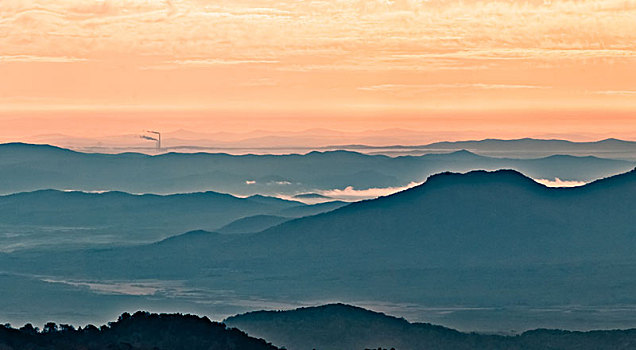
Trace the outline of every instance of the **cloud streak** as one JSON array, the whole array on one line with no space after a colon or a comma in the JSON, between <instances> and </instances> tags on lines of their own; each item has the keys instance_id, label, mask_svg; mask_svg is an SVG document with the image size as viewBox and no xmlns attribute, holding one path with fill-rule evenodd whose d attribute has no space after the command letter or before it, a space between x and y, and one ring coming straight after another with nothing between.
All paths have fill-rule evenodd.
<instances>
[{"instance_id":1,"label":"cloud streak","mask_svg":"<svg viewBox=\"0 0 636 350\"><path fill-rule=\"evenodd\" d=\"M636 90L606 90L604 91L598 91L594 92L594 93L602 95L617 95L632 96L636 96Z\"/></svg>"},{"instance_id":2,"label":"cloud streak","mask_svg":"<svg viewBox=\"0 0 636 350\"><path fill-rule=\"evenodd\" d=\"M203 66L226 65L252 64L274 64L280 62L276 60L256 59L190 59L186 60L178 60L167 62L178 65L195 66Z\"/></svg>"},{"instance_id":3,"label":"cloud streak","mask_svg":"<svg viewBox=\"0 0 636 350\"><path fill-rule=\"evenodd\" d=\"M49 63L71 63L84 62L88 59L83 58L60 56L56 57L52 56L46 56L24 55L7 55L3 56L0 56L0 63L12 63L17 62L36 63L40 62Z\"/></svg>"},{"instance_id":4,"label":"cloud streak","mask_svg":"<svg viewBox=\"0 0 636 350\"><path fill-rule=\"evenodd\" d=\"M417 85L397 84L385 84L361 87L358 88L359 90L380 92L389 91L415 90L428 91L442 89L483 89L487 90L496 89L545 89L550 87L530 85L502 84L467 83L454 83L452 84L421 84Z\"/></svg>"}]
</instances>

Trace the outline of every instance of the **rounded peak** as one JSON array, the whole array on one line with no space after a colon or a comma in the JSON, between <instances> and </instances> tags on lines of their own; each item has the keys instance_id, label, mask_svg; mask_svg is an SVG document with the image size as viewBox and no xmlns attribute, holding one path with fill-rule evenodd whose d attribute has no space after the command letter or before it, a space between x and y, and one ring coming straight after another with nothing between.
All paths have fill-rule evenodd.
<instances>
[{"instance_id":1,"label":"rounded peak","mask_svg":"<svg viewBox=\"0 0 636 350\"><path fill-rule=\"evenodd\" d=\"M163 244L173 242L207 237L211 238L220 236L219 233L198 229L200 230L194 230L190 231L180 234L168 237L162 240L155 243L156 244Z\"/></svg>"},{"instance_id":2,"label":"rounded peak","mask_svg":"<svg viewBox=\"0 0 636 350\"><path fill-rule=\"evenodd\" d=\"M464 173L450 172L444 172L432 175L428 177L427 181L419 186L423 186L431 182L450 179L454 181L458 179L466 180L483 179L493 180L510 179L522 180L534 183L532 179L517 171L512 169L500 169L495 171L481 170L475 170Z\"/></svg>"},{"instance_id":3,"label":"rounded peak","mask_svg":"<svg viewBox=\"0 0 636 350\"><path fill-rule=\"evenodd\" d=\"M256 194L252 195L244 198L246 198L246 199L262 201L277 201L275 202L282 201L286 201L286 200L276 197L259 194Z\"/></svg>"},{"instance_id":4,"label":"rounded peak","mask_svg":"<svg viewBox=\"0 0 636 350\"><path fill-rule=\"evenodd\" d=\"M466 173L448 172L443 172L429 176L425 182L419 185L388 196L377 198L371 201L385 200L399 196L405 195L407 196L416 194L426 190L433 189L439 186L443 187L466 184L473 184L504 183L515 184L522 186L544 187L525 175L515 170L507 169L494 170L496 171L478 170L474 170ZM363 203L364 201L357 203Z\"/></svg>"},{"instance_id":5,"label":"rounded peak","mask_svg":"<svg viewBox=\"0 0 636 350\"><path fill-rule=\"evenodd\" d=\"M93 191L89 190L73 189L64 190L56 189L40 189L31 191L23 192L19 192L0 196L1 197L9 197L36 196L40 197L45 196L56 196L93 197L120 196L125 197L136 196L140 196L142 195L133 194L126 192L113 190L111 191L101 191L97 190Z\"/></svg>"},{"instance_id":6,"label":"rounded peak","mask_svg":"<svg viewBox=\"0 0 636 350\"><path fill-rule=\"evenodd\" d=\"M323 195L318 193L312 192L308 193L302 193L294 195L293 198L304 199L312 199L316 198L321 199L331 199L331 197Z\"/></svg>"},{"instance_id":7,"label":"rounded peak","mask_svg":"<svg viewBox=\"0 0 636 350\"><path fill-rule=\"evenodd\" d=\"M1 143L0 148L21 149L27 150L31 149L36 150L41 150L45 149L65 152L78 153L69 149L64 148L47 144L35 144L20 142L11 142L7 143Z\"/></svg>"},{"instance_id":8,"label":"rounded peak","mask_svg":"<svg viewBox=\"0 0 636 350\"><path fill-rule=\"evenodd\" d=\"M318 306L302 308L301 309L327 310L337 310L352 311L369 312L373 312L373 311L365 309L361 307L344 303L338 302L334 303L330 303Z\"/></svg>"},{"instance_id":9,"label":"rounded peak","mask_svg":"<svg viewBox=\"0 0 636 350\"><path fill-rule=\"evenodd\" d=\"M211 235L217 235L217 233L212 232L200 229L196 230L192 230L184 233L179 236L192 236Z\"/></svg>"},{"instance_id":10,"label":"rounded peak","mask_svg":"<svg viewBox=\"0 0 636 350\"><path fill-rule=\"evenodd\" d=\"M462 157L472 157L470 158L476 157L480 157L480 156L466 149L461 149L459 150L444 154L445 155L449 156Z\"/></svg>"},{"instance_id":11,"label":"rounded peak","mask_svg":"<svg viewBox=\"0 0 636 350\"><path fill-rule=\"evenodd\" d=\"M270 321L277 318L284 319L310 319L314 322L323 322L330 319L336 319L347 322L361 322L365 323L371 320L392 322L396 321L402 323L407 322L405 319L392 316L379 312L352 305L341 303L331 303L323 305L302 307L288 310L268 310L254 311L229 317L224 322L228 323L241 322L242 319L248 319L264 321Z\"/></svg>"},{"instance_id":12,"label":"rounded peak","mask_svg":"<svg viewBox=\"0 0 636 350\"><path fill-rule=\"evenodd\" d=\"M626 144L630 144L634 143L633 141L621 140L622 139L612 138L608 138L601 140L600 140L596 142L600 144L613 143Z\"/></svg>"},{"instance_id":13,"label":"rounded peak","mask_svg":"<svg viewBox=\"0 0 636 350\"><path fill-rule=\"evenodd\" d=\"M362 153L353 151L345 150L333 150L319 151L315 150L305 154L307 155L305 156L350 156L365 157L369 157L369 155L366 155Z\"/></svg>"}]
</instances>

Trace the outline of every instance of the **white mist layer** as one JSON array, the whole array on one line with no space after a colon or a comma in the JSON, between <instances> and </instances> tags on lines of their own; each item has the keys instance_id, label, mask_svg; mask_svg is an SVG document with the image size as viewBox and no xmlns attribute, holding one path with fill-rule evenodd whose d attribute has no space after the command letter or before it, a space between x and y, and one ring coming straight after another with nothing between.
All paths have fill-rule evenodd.
<instances>
[{"instance_id":1,"label":"white mist layer","mask_svg":"<svg viewBox=\"0 0 636 350\"><path fill-rule=\"evenodd\" d=\"M319 194L335 199L347 201L354 201L375 198L383 196L387 196L404 190L409 189L422 184L421 182L412 182L405 186L397 187L371 188L359 190L354 188L353 186L349 186L343 189L337 189L317 191Z\"/></svg>"},{"instance_id":2,"label":"white mist layer","mask_svg":"<svg viewBox=\"0 0 636 350\"><path fill-rule=\"evenodd\" d=\"M557 177L553 180L547 179L532 179L535 181L548 187L575 187L582 186L586 184L587 183L582 181L568 180L561 180L561 179Z\"/></svg>"}]
</instances>

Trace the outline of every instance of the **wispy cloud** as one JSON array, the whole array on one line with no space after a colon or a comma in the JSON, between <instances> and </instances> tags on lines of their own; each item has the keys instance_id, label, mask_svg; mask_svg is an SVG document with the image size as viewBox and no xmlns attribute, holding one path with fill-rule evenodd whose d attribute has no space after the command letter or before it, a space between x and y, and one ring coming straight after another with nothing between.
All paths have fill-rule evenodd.
<instances>
[{"instance_id":1,"label":"wispy cloud","mask_svg":"<svg viewBox=\"0 0 636 350\"><path fill-rule=\"evenodd\" d=\"M636 90L605 90L601 91L597 91L593 92L596 94L603 95L611 95L636 96Z\"/></svg>"},{"instance_id":2,"label":"wispy cloud","mask_svg":"<svg viewBox=\"0 0 636 350\"><path fill-rule=\"evenodd\" d=\"M77 287L84 287L98 294L121 295L148 296L153 295L162 289L161 283L157 282L146 283L142 282L138 283L126 282L108 282L76 281L49 279L43 279L44 282L65 284Z\"/></svg>"},{"instance_id":3,"label":"wispy cloud","mask_svg":"<svg viewBox=\"0 0 636 350\"><path fill-rule=\"evenodd\" d=\"M275 60L257 59L189 59L187 60L177 60L169 62L170 63L181 65L198 66L221 65L226 65L249 64L273 64L279 62Z\"/></svg>"},{"instance_id":4,"label":"wispy cloud","mask_svg":"<svg viewBox=\"0 0 636 350\"><path fill-rule=\"evenodd\" d=\"M189 59L168 61L160 64L143 66L142 69L147 70L164 70L177 69L181 67L197 67L201 68L219 66L249 65L266 65L280 63L276 60L262 59L226 59L206 58L204 59Z\"/></svg>"},{"instance_id":5,"label":"wispy cloud","mask_svg":"<svg viewBox=\"0 0 636 350\"><path fill-rule=\"evenodd\" d=\"M385 59L392 60L417 59L448 58L457 59L492 60L523 60L536 59L540 60L563 59L580 59L603 58L636 58L636 51L632 49L608 49L600 48L592 49L570 48L543 48L529 47L507 48L499 48L495 47L486 50L482 49L465 49L453 51L441 52L435 52L419 54L395 54L389 56Z\"/></svg>"},{"instance_id":6,"label":"wispy cloud","mask_svg":"<svg viewBox=\"0 0 636 350\"><path fill-rule=\"evenodd\" d=\"M455 83L451 84L384 84L360 87L357 89L364 91L388 91L411 90L421 90L425 91L427 90L450 89L488 89L486 90L495 89L545 89L550 87L532 85L510 84L496 84L474 83Z\"/></svg>"},{"instance_id":7,"label":"wispy cloud","mask_svg":"<svg viewBox=\"0 0 636 350\"><path fill-rule=\"evenodd\" d=\"M83 62L88 60L84 58L61 56L47 56L25 55L0 55L0 63L21 62L32 62L55 63L66 63Z\"/></svg>"}]
</instances>

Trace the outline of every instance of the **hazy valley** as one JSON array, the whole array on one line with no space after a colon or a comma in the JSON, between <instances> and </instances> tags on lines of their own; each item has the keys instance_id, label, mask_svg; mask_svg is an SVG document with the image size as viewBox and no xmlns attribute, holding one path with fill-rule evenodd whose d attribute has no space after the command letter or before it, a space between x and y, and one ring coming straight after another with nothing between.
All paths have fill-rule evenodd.
<instances>
[{"instance_id":1,"label":"hazy valley","mask_svg":"<svg viewBox=\"0 0 636 350\"><path fill-rule=\"evenodd\" d=\"M636 264L632 254L636 235L632 201L636 196L636 175L631 162L567 155L536 159L504 159L484 157L463 151L448 154L396 158L344 152L311 153L306 155L241 157L206 154L169 154L160 156L84 154L46 146L4 145L25 152L22 163L8 156L1 159L7 179L20 179L19 168L38 180L29 184L46 188L64 188L63 181L74 182L70 173L47 179L46 174L68 168L54 165L66 161L70 168L82 168L83 184L72 186L86 191L37 190L0 196L0 226L3 238L0 259L5 296L2 307L5 319L16 323L54 318L70 323L104 322L127 309L189 312L223 317L260 308L291 308L337 300L468 331L516 332L541 327L573 329L632 328ZM130 176L129 187L157 186L155 179L184 176L209 166L203 179L218 192L232 192L233 187L216 183L215 171L303 179L307 187L280 195L290 200L254 194L244 198L216 192L202 192L163 195L126 193L107 179ZM398 189L405 182L424 181L421 185L378 199L347 203L317 193L321 186L386 186ZM514 170L429 174L437 169L463 170L499 168L514 164L537 177L592 182L572 188L549 188ZM341 180L321 184L310 180L322 171L341 174ZM400 173L403 179L383 183L375 181ZM360 174L365 167L379 169L375 172ZM303 204L309 199L318 199L322 204ZM189 181L174 181L175 186Z\"/></svg>"}]
</instances>

